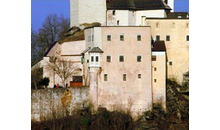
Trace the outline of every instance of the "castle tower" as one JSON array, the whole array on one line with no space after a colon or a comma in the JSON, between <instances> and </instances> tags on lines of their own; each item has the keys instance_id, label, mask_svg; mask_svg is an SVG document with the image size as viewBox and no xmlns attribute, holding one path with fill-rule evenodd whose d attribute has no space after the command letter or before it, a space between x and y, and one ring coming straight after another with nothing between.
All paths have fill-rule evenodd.
<instances>
[{"instance_id":1,"label":"castle tower","mask_svg":"<svg viewBox=\"0 0 220 130\"><path fill-rule=\"evenodd\" d=\"M101 56L103 52L99 47L96 47L92 48L89 52L90 61L89 65L90 69L89 70L90 80L90 84L89 82L90 86L89 97L90 102L93 106L92 108L92 112L93 112L97 111L98 107L98 79L101 69Z\"/></svg>"},{"instance_id":2,"label":"castle tower","mask_svg":"<svg viewBox=\"0 0 220 130\"><path fill-rule=\"evenodd\" d=\"M105 26L106 22L106 0L70 0L70 27L77 26L84 23L89 23L98 22Z\"/></svg>"}]
</instances>

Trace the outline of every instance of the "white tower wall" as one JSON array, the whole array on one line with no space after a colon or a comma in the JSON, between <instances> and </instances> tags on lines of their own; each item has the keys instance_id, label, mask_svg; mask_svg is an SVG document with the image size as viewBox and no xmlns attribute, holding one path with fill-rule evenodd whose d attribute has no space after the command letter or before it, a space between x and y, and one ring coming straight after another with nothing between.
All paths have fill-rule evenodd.
<instances>
[{"instance_id":1,"label":"white tower wall","mask_svg":"<svg viewBox=\"0 0 220 130\"><path fill-rule=\"evenodd\" d=\"M71 9L70 16L70 26L79 26L80 24L87 23L99 22L100 23L103 25L107 24L106 23L106 0L70 0L70 11Z\"/></svg>"}]
</instances>

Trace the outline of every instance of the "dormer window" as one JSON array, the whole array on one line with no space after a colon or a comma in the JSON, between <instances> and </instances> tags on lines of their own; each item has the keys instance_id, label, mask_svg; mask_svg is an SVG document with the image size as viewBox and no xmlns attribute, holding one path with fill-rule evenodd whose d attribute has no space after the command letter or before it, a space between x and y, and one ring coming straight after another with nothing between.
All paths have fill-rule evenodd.
<instances>
[{"instance_id":1,"label":"dormer window","mask_svg":"<svg viewBox=\"0 0 220 130\"><path fill-rule=\"evenodd\" d=\"M101 59L101 55L103 52L99 47L96 47L92 48L89 52L89 53L91 61L89 64L89 67L101 67L101 62L100 64Z\"/></svg>"}]
</instances>

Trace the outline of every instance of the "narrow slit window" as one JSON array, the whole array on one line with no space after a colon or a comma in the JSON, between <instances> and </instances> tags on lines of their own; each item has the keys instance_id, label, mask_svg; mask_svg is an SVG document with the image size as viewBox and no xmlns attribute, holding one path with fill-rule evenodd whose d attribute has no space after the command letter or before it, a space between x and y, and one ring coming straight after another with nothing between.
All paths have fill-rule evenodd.
<instances>
[{"instance_id":1,"label":"narrow slit window","mask_svg":"<svg viewBox=\"0 0 220 130\"><path fill-rule=\"evenodd\" d=\"M189 35L186 36L186 41L189 41Z\"/></svg>"},{"instance_id":2,"label":"narrow slit window","mask_svg":"<svg viewBox=\"0 0 220 130\"><path fill-rule=\"evenodd\" d=\"M117 25L119 25L119 20L117 20Z\"/></svg>"},{"instance_id":3,"label":"narrow slit window","mask_svg":"<svg viewBox=\"0 0 220 130\"><path fill-rule=\"evenodd\" d=\"M159 23L156 23L156 28L159 28Z\"/></svg>"},{"instance_id":4,"label":"narrow slit window","mask_svg":"<svg viewBox=\"0 0 220 130\"><path fill-rule=\"evenodd\" d=\"M170 35L167 35L166 37L166 41L170 41Z\"/></svg>"},{"instance_id":5,"label":"narrow slit window","mask_svg":"<svg viewBox=\"0 0 220 130\"><path fill-rule=\"evenodd\" d=\"M155 66L154 71L157 71L157 68Z\"/></svg>"},{"instance_id":6,"label":"narrow slit window","mask_svg":"<svg viewBox=\"0 0 220 130\"><path fill-rule=\"evenodd\" d=\"M113 10L112 13L112 15L115 15L115 10Z\"/></svg>"},{"instance_id":7,"label":"narrow slit window","mask_svg":"<svg viewBox=\"0 0 220 130\"><path fill-rule=\"evenodd\" d=\"M99 58L100 57L96 56L96 62L99 62Z\"/></svg>"},{"instance_id":8,"label":"narrow slit window","mask_svg":"<svg viewBox=\"0 0 220 130\"><path fill-rule=\"evenodd\" d=\"M126 81L126 74L123 74L123 81Z\"/></svg>"},{"instance_id":9,"label":"narrow slit window","mask_svg":"<svg viewBox=\"0 0 220 130\"><path fill-rule=\"evenodd\" d=\"M155 84L157 81L157 79L154 79Z\"/></svg>"},{"instance_id":10,"label":"narrow slit window","mask_svg":"<svg viewBox=\"0 0 220 130\"><path fill-rule=\"evenodd\" d=\"M106 74L104 74L104 81L108 81L108 75Z\"/></svg>"},{"instance_id":11,"label":"narrow slit window","mask_svg":"<svg viewBox=\"0 0 220 130\"><path fill-rule=\"evenodd\" d=\"M91 56L91 62L94 62L94 58L95 57Z\"/></svg>"},{"instance_id":12,"label":"narrow slit window","mask_svg":"<svg viewBox=\"0 0 220 130\"><path fill-rule=\"evenodd\" d=\"M186 23L186 28L189 28L189 23Z\"/></svg>"}]
</instances>

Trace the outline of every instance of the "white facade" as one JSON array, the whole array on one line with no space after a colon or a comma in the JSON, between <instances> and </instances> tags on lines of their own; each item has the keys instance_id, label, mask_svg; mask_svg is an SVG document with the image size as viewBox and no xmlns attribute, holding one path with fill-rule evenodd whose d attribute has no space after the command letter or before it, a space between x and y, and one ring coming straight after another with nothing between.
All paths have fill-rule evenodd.
<instances>
[{"instance_id":1,"label":"white facade","mask_svg":"<svg viewBox=\"0 0 220 130\"><path fill-rule=\"evenodd\" d=\"M98 22L103 26L141 26L141 17L144 16L154 18L166 18L167 16L165 9L149 10L107 10L106 0L70 0L70 10L71 8L70 15L70 25L71 27L75 26L79 26L80 24ZM173 12L174 8L174 0L168 0L168 4L172 10Z\"/></svg>"},{"instance_id":2,"label":"white facade","mask_svg":"<svg viewBox=\"0 0 220 130\"><path fill-rule=\"evenodd\" d=\"M68 61L73 62L74 66L75 66L80 69L83 70L83 67L81 63L81 53L84 49L85 51L85 41L83 40L81 41L79 41L65 42L61 44L60 44L57 42L51 49L48 54L44 57L42 61L43 67L43 77L49 77L50 81L48 86L46 87L51 88L55 87L54 86L54 85L59 84L61 87L62 83L61 78L54 72L53 72L51 67L47 66L50 62L50 58L52 57L56 57L56 58ZM70 85L69 82L70 81L72 80L72 76L81 76L83 75L83 71L80 71L71 76L67 79L67 84Z\"/></svg>"},{"instance_id":3,"label":"white facade","mask_svg":"<svg viewBox=\"0 0 220 130\"><path fill-rule=\"evenodd\" d=\"M127 10L108 10L107 13L107 26L141 26L142 24L141 19L144 15L144 17L157 18L166 18L167 16L166 11L162 9L160 10L143 10L139 11Z\"/></svg>"},{"instance_id":4,"label":"white facade","mask_svg":"<svg viewBox=\"0 0 220 130\"><path fill-rule=\"evenodd\" d=\"M87 23L100 22L102 26L100 27L87 28L84 32L85 40L82 41L66 42L61 45L57 44L52 48L44 60L49 62L49 56L58 55L69 59L77 63L83 71L79 74L83 77L83 85L90 87L89 94L90 99L96 109L99 107L105 107L110 110L115 110L118 104L125 109L128 107L130 99L134 105L131 108L133 112L143 112L152 108L153 103L161 101L164 108L166 108L166 78L173 74L177 73L182 75L182 70L187 71L188 69L188 41L182 40L184 35L188 34L188 20L183 21L167 19L160 20L167 17L167 13L164 9L150 10L139 10L135 11L131 10L106 10L106 0L70 0L71 12L71 26L79 26L80 24ZM155 37L160 34L160 40L165 40L166 36L170 35L170 40L166 42L167 52L152 52L151 41ZM53 87L53 85L61 81L52 73L50 74L44 70L44 77L51 77L49 87ZM174 60L174 65L167 66L166 60L167 56L169 60ZM174 0L168 0L168 4L174 11ZM88 52L95 47L98 47L103 52ZM83 66L81 63L81 55L83 51L84 61ZM152 56L156 56L158 60L153 62L152 61ZM141 56L141 61L137 62L138 56ZM124 56L122 61L120 61L120 56ZM138 40L138 36L141 36L141 40ZM106 60L110 56L110 62ZM123 40L121 40L121 35L123 35ZM124 75L126 75L126 80L124 80ZM131 27L122 27L124 26L133 26ZM178 54L181 58L176 57ZM111 36L109 40L107 37Z\"/></svg>"},{"instance_id":5,"label":"white facade","mask_svg":"<svg viewBox=\"0 0 220 130\"><path fill-rule=\"evenodd\" d=\"M164 11L166 10L145 10L143 11L136 11L136 26L141 26L141 19L144 15L144 17L157 18L166 18L167 16L166 12Z\"/></svg>"}]
</instances>

